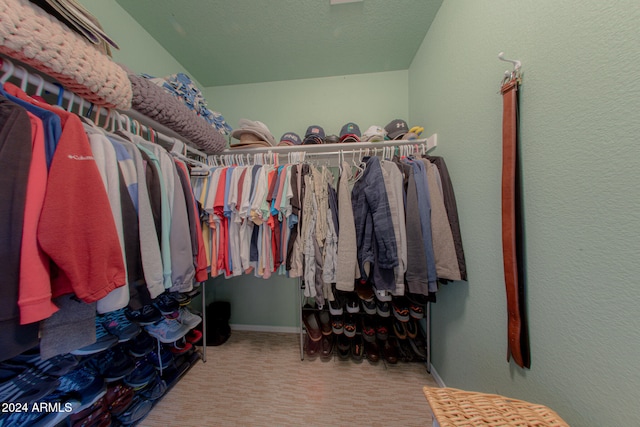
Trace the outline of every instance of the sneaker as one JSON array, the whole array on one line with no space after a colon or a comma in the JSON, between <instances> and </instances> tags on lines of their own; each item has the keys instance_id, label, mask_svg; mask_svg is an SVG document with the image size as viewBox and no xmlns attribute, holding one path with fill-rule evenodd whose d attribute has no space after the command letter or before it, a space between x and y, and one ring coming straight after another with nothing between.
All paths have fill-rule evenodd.
<instances>
[{"instance_id":1,"label":"sneaker","mask_svg":"<svg viewBox=\"0 0 640 427\"><path fill-rule=\"evenodd\" d=\"M350 339L346 337L347 336L343 334L338 336L337 341L337 347L338 357L343 360L349 359L351 348L351 343Z\"/></svg>"},{"instance_id":2,"label":"sneaker","mask_svg":"<svg viewBox=\"0 0 640 427\"><path fill-rule=\"evenodd\" d=\"M154 341L149 334L143 331L141 333L128 343L128 350L131 355L135 357L142 357L146 356L149 352L153 350L154 346Z\"/></svg>"},{"instance_id":3,"label":"sneaker","mask_svg":"<svg viewBox=\"0 0 640 427\"><path fill-rule=\"evenodd\" d=\"M117 346L97 356L86 360L86 366L102 376L105 382L112 382L120 380L134 370L135 364L134 360L127 354L122 346Z\"/></svg>"},{"instance_id":4,"label":"sneaker","mask_svg":"<svg viewBox=\"0 0 640 427\"><path fill-rule=\"evenodd\" d=\"M304 347L304 351L308 358L313 359L319 355L321 351L321 342L322 338L319 340L312 340L308 333L306 336Z\"/></svg>"},{"instance_id":5,"label":"sneaker","mask_svg":"<svg viewBox=\"0 0 640 427\"><path fill-rule=\"evenodd\" d=\"M415 319L422 319L424 316L424 310L423 305L412 302L409 303L410 316Z\"/></svg>"},{"instance_id":6,"label":"sneaker","mask_svg":"<svg viewBox=\"0 0 640 427\"><path fill-rule=\"evenodd\" d=\"M117 336L119 342L125 342L133 338L140 333L141 329L137 324L133 323L127 319L124 313L124 309L109 312L101 316L98 316L99 320L107 331L113 335Z\"/></svg>"},{"instance_id":7,"label":"sneaker","mask_svg":"<svg viewBox=\"0 0 640 427\"><path fill-rule=\"evenodd\" d=\"M96 342L87 346L69 352L73 355L88 355L97 353L106 350L112 346L118 343L118 337L111 334L106 330L98 318L96 317L95 325L96 327Z\"/></svg>"},{"instance_id":8,"label":"sneaker","mask_svg":"<svg viewBox=\"0 0 640 427\"><path fill-rule=\"evenodd\" d=\"M162 319L162 315L158 309L154 306L150 304L143 306L140 310L135 310L125 309L125 315L130 321L138 323L140 325L147 325L152 324Z\"/></svg>"},{"instance_id":9,"label":"sneaker","mask_svg":"<svg viewBox=\"0 0 640 427\"><path fill-rule=\"evenodd\" d=\"M44 374L35 368L29 368L11 380L0 385L0 402L30 403L41 399L55 390L60 383L60 379Z\"/></svg>"},{"instance_id":10,"label":"sneaker","mask_svg":"<svg viewBox=\"0 0 640 427\"><path fill-rule=\"evenodd\" d=\"M179 310L179 304L170 294L165 292L157 297L154 301L154 304L163 315L170 315L175 312Z\"/></svg>"},{"instance_id":11,"label":"sneaker","mask_svg":"<svg viewBox=\"0 0 640 427\"><path fill-rule=\"evenodd\" d=\"M393 324L393 329L395 336L401 340L403 340L407 338L407 330L404 322L401 321L396 318L394 318L392 322Z\"/></svg>"},{"instance_id":12,"label":"sneaker","mask_svg":"<svg viewBox=\"0 0 640 427\"><path fill-rule=\"evenodd\" d=\"M355 318L352 316L348 315L345 319L344 324L344 333L347 337L352 338L356 335L356 330L357 328Z\"/></svg>"},{"instance_id":13,"label":"sneaker","mask_svg":"<svg viewBox=\"0 0 640 427\"><path fill-rule=\"evenodd\" d=\"M185 337L187 342L192 344L193 345L197 345L201 340L203 336L202 332L197 329L192 329Z\"/></svg>"},{"instance_id":14,"label":"sneaker","mask_svg":"<svg viewBox=\"0 0 640 427\"><path fill-rule=\"evenodd\" d=\"M174 359L172 353L168 351L161 351L159 359L156 351L152 352L147 355L147 360L152 364L158 369L166 370L172 363Z\"/></svg>"},{"instance_id":15,"label":"sneaker","mask_svg":"<svg viewBox=\"0 0 640 427\"><path fill-rule=\"evenodd\" d=\"M74 394L80 397L80 403L74 412L79 412L91 406L103 396L106 392L106 387L104 379L97 372L85 365L70 372L60 378L60 383L57 389L57 393L70 394Z\"/></svg>"},{"instance_id":16,"label":"sneaker","mask_svg":"<svg viewBox=\"0 0 640 427\"><path fill-rule=\"evenodd\" d=\"M154 366L147 361L143 359L136 361L135 369L131 373L124 377L123 382L128 386L136 390L144 387L153 379L156 374L156 370Z\"/></svg>"},{"instance_id":17,"label":"sneaker","mask_svg":"<svg viewBox=\"0 0 640 427\"><path fill-rule=\"evenodd\" d=\"M381 341L386 340L389 336L389 330L388 321L385 319L380 319L376 326L376 338Z\"/></svg>"},{"instance_id":18,"label":"sneaker","mask_svg":"<svg viewBox=\"0 0 640 427\"><path fill-rule=\"evenodd\" d=\"M356 335L351 341L351 355L352 359L356 362L361 362L363 358L364 354L364 341L362 335Z\"/></svg>"},{"instance_id":19,"label":"sneaker","mask_svg":"<svg viewBox=\"0 0 640 427\"><path fill-rule=\"evenodd\" d=\"M153 405L151 401L145 399L140 396L136 395L133 399L131 403L123 413L119 416L117 418L122 424L127 425L133 424L145 417L150 411Z\"/></svg>"},{"instance_id":20,"label":"sneaker","mask_svg":"<svg viewBox=\"0 0 640 427\"><path fill-rule=\"evenodd\" d=\"M320 354L322 359L327 360L332 356L334 344L334 340L332 335L324 335L321 341L321 350Z\"/></svg>"},{"instance_id":21,"label":"sneaker","mask_svg":"<svg viewBox=\"0 0 640 427\"><path fill-rule=\"evenodd\" d=\"M373 318L369 316L362 316L362 334L365 341L371 342L375 342L376 338L376 331L374 325Z\"/></svg>"},{"instance_id":22,"label":"sneaker","mask_svg":"<svg viewBox=\"0 0 640 427\"><path fill-rule=\"evenodd\" d=\"M78 365L78 359L74 356L70 354L62 354L46 360L40 360L33 366L46 374L58 377L65 375Z\"/></svg>"},{"instance_id":23,"label":"sneaker","mask_svg":"<svg viewBox=\"0 0 640 427\"><path fill-rule=\"evenodd\" d=\"M186 335L190 328L187 326L181 323L176 319L166 319L166 318L155 324L144 326L149 335L163 343L171 343L176 341Z\"/></svg>"},{"instance_id":24,"label":"sneaker","mask_svg":"<svg viewBox=\"0 0 640 427\"><path fill-rule=\"evenodd\" d=\"M173 343L173 345L170 350L174 355L180 355L186 353L192 349L193 347L191 343L187 342L186 341L187 340L179 340L181 341L185 341L181 343L179 345L178 342Z\"/></svg>"},{"instance_id":25,"label":"sneaker","mask_svg":"<svg viewBox=\"0 0 640 427\"><path fill-rule=\"evenodd\" d=\"M189 305L191 301L191 297L186 294L178 292L172 292L171 291L170 296L177 301L180 307L183 307Z\"/></svg>"},{"instance_id":26,"label":"sneaker","mask_svg":"<svg viewBox=\"0 0 640 427\"><path fill-rule=\"evenodd\" d=\"M342 318L343 317L333 317L331 322L332 330L333 334L340 335L344 333L344 322Z\"/></svg>"},{"instance_id":27,"label":"sneaker","mask_svg":"<svg viewBox=\"0 0 640 427\"><path fill-rule=\"evenodd\" d=\"M327 310L323 310L318 311L318 319L320 323L320 325L321 331L323 335L331 335L332 331L331 320L330 312Z\"/></svg>"},{"instance_id":28,"label":"sneaker","mask_svg":"<svg viewBox=\"0 0 640 427\"><path fill-rule=\"evenodd\" d=\"M376 310L376 302L373 298L369 300L361 300L361 302L363 309L367 314L371 315L375 315L377 311Z\"/></svg>"},{"instance_id":29,"label":"sneaker","mask_svg":"<svg viewBox=\"0 0 640 427\"><path fill-rule=\"evenodd\" d=\"M365 354L368 360L373 363L377 363L380 357L380 353L378 344L376 340L370 342L365 340L364 343L364 348Z\"/></svg>"},{"instance_id":30,"label":"sneaker","mask_svg":"<svg viewBox=\"0 0 640 427\"><path fill-rule=\"evenodd\" d=\"M393 309L393 313L396 318L402 322L408 322L410 317L408 303L404 298L394 298L391 303Z\"/></svg>"},{"instance_id":31,"label":"sneaker","mask_svg":"<svg viewBox=\"0 0 640 427\"><path fill-rule=\"evenodd\" d=\"M409 339L409 342L412 349L417 357L423 360L427 360L427 345L420 335L418 335L414 338Z\"/></svg>"},{"instance_id":32,"label":"sneaker","mask_svg":"<svg viewBox=\"0 0 640 427\"><path fill-rule=\"evenodd\" d=\"M413 318L408 322L404 324L406 329L407 337L410 338L416 338L418 332L418 328L417 323Z\"/></svg>"},{"instance_id":33,"label":"sneaker","mask_svg":"<svg viewBox=\"0 0 640 427\"><path fill-rule=\"evenodd\" d=\"M346 305L346 309L348 313L354 314L359 312L360 311L360 307L359 300L355 295L350 295Z\"/></svg>"},{"instance_id":34,"label":"sneaker","mask_svg":"<svg viewBox=\"0 0 640 427\"><path fill-rule=\"evenodd\" d=\"M396 364L398 361L398 352L397 339L394 337L389 337L389 339L384 341L382 348L382 352L387 363L392 364Z\"/></svg>"},{"instance_id":35,"label":"sneaker","mask_svg":"<svg viewBox=\"0 0 640 427\"><path fill-rule=\"evenodd\" d=\"M392 296L388 291L384 290L378 290L373 284L373 289L375 297L380 301L386 302L390 302L392 300Z\"/></svg>"},{"instance_id":36,"label":"sneaker","mask_svg":"<svg viewBox=\"0 0 640 427\"><path fill-rule=\"evenodd\" d=\"M400 360L404 362L413 362L415 359L415 354L409 342L409 340L405 339L398 339L398 349Z\"/></svg>"},{"instance_id":37,"label":"sneaker","mask_svg":"<svg viewBox=\"0 0 640 427\"><path fill-rule=\"evenodd\" d=\"M165 381L156 373L156 374L150 383L145 387L139 391L139 394L147 400L154 401L162 397L167 389L167 385Z\"/></svg>"},{"instance_id":38,"label":"sneaker","mask_svg":"<svg viewBox=\"0 0 640 427\"><path fill-rule=\"evenodd\" d=\"M107 408L112 415L116 417L122 414L128 407L131 403L135 395L134 389L122 383L118 383L109 387L106 394L105 393L104 401Z\"/></svg>"},{"instance_id":39,"label":"sneaker","mask_svg":"<svg viewBox=\"0 0 640 427\"><path fill-rule=\"evenodd\" d=\"M192 313L185 307L180 307L179 312L178 321L184 325L188 327L188 329L192 329L202 322L202 318Z\"/></svg>"},{"instance_id":40,"label":"sneaker","mask_svg":"<svg viewBox=\"0 0 640 427\"><path fill-rule=\"evenodd\" d=\"M385 301L376 300L376 311L379 316L385 318L390 316L390 310L389 303Z\"/></svg>"},{"instance_id":41,"label":"sneaker","mask_svg":"<svg viewBox=\"0 0 640 427\"><path fill-rule=\"evenodd\" d=\"M343 314L343 301L336 296L336 299L332 301L329 301L329 308L330 314L334 316L338 316Z\"/></svg>"}]
</instances>

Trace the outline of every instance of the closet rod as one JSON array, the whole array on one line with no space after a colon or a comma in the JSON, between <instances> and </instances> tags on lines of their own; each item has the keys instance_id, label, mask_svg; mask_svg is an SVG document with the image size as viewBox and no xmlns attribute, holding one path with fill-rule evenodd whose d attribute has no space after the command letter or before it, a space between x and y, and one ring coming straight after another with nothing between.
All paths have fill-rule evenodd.
<instances>
[{"instance_id":1,"label":"closet rod","mask_svg":"<svg viewBox=\"0 0 640 427\"><path fill-rule=\"evenodd\" d=\"M0 61L2 65L1 69L4 74L0 79L0 83L4 84L11 76L21 81L21 88L25 93L27 82L38 88L38 94L42 93L43 90L55 96L61 97L70 102L79 103L83 102L88 105L93 105L90 101L85 100L81 97L72 92L46 80L41 74L29 71L23 66L15 66L12 61L4 57L0 56ZM182 137L172 131L166 132L169 129L139 113L135 114L135 110L127 110L126 113L121 110L112 110L117 112L121 119L131 122L135 120L142 127L145 132L150 133L149 128L153 129L154 134L171 149L178 139L182 141L188 152L203 159L207 159L207 154L192 147L193 143ZM94 108L94 111L99 111L101 115L109 116L109 109L105 108ZM131 119L130 115L134 115L135 119ZM170 137L167 133L174 133ZM158 132L158 127L162 130Z\"/></svg>"},{"instance_id":2,"label":"closet rod","mask_svg":"<svg viewBox=\"0 0 640 427\"><path fill-rule=\"evenodd\" d=\"M421 146L426 145L428 151L437 146L437 134L434 134L426 139L406 140L393 140L381 142L363 142L347 143L325 144L314 144L290 146L285 146L243 149L227 149L220 153L213 156L239 155L268 153L266 154L286 154L296 152L304 152L308 155L320 154L325 155L336 155L342 153L347 153L369 149L370 151L379 148L417 145Z\"/></svg>"}]
</instances>

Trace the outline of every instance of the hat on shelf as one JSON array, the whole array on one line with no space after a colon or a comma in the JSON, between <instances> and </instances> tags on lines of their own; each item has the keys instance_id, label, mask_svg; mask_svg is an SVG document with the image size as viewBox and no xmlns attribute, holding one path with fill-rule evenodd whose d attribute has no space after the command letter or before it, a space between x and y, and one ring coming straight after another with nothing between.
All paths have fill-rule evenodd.
<instances>
[{"instance_id":1,"label":"hat on shelf","mask_svg":"<svg viewBox=\"0 0 640 427\"><path fill-rule=\"evenodd\" d=\"M324 130L321 126L315 125L311 125L313 126L309 126L305 134L305 137L302 144L320 144L324 143L325 134Z\"/></svg>"},{"instance_id":2,"label":"hat on shelf","mask_svg":"<svg viewBox=\"0 0 640 427\"><path fill-rule=\"evenodd\" d=\"M230 148L247 148L259 146L263 146L268 147L276 145L275 139L266 125L259 121L254 121L247 119L240 119L238 128L232 131L231 136L234 138L239 140L239 142L232 141Z\"/></svg>"},{"instance_id":3,"label":"hat on shelf","mask_svg":"<svg viewBox=\"0 0 640 427\"><path fill-rule=\"evenodd\" d=\"M331 135L326 136L325 141L325 143L339 143L340 141L340 139L338 135L333 134Z\"/></svg>"},{"instance_id":4,"label":"hat on shelf","mask_svg":"<svg viewBox=\"0 0 640 427\"><path fill-rule=\"evenodd\" d=\"M386 133L387 132L388 139L393 140L402 139L409 130L407 123L401 119L395 119L385 126Z\"/></svg>"},{"instance_id":5,"label":"hat on shelf","mask_svg":"<svg viewBox=\"0 0 640 427\"><path fill-rule=\"evenodd\" d=\"M379 142L384 141L385 137L388 133L384 129L378 126L373 125L366 130L362 136L361 140L364 142Z\"/></svg>"},{"instance_id":6,"label":"hat on shelf","mask_svg":"<svg viewBox=\"0 0 640 427\"><path fill-rule=\"evenodd\" d=\"M296 133L292 132L287 132L281 136L278 146L286 146L299 145L303 144L301 139Z\"/></svg>"},{"instance_id":7,"label":"hat on shelf","mask_svg":"<svg viewBox=\"0 0 640 427\"><path fill-rule=\"evenodd\" d=\"M410 129L409 128L409 133L412 133L419 137L422 133L424 131L424 127L420 126L415 126Z\"/></svg>"},{"instance_id":8,"label":"hat on shelf","mask_svg":"<svg viewBox=\"0 0 640 427\"><path fill-rule=\"evenodd\" d=\"M352 122L349 122L342 127L340 134L340 142L360 142L361 133L358 125Z\"/></svg>"}]
</instances>

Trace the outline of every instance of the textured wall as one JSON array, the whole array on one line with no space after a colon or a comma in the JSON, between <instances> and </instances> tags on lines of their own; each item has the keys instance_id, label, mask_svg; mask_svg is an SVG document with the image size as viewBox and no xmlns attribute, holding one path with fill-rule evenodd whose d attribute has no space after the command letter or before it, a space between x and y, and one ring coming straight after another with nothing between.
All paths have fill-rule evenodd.
<instances>
[{"instance_id":1,"label":"textured wall","mask_svg":"<svg viewBox=\"0 0 640 427\"><path fill-rule=\"evenodd\" d=\"M113 38L119 46L120 50L112 49L112 56L115 62L123 64L135 73L144 73L160 77L180 72L189 75L198 87L202 89L200 83L192 77L190 72L172 56L152 37L114 0L79 0L80 3L96 17L107 34Z\"/></svg>"},{"instance_id":2,"label":"textured wall","mask_svg":"<svg viewBox=\"0 0 640 427\"><path fill-rule=\"evenodd\" d=\"M640 328L638 280L640 273L640 144L640 84L637 73L640 68L640 2L563 1L445 0L410 68L409 73L410 121L425 123L429 133L439 133L438 154L445 156L454 181L470 282L449 284L440 292L433 313L433 364L448 386L502 394L548 405L558 411L572 426L640 426L640 370L636 364L640 353ZM503 72L511 65L497 60L499 50L522 61L525 75L521 95L521 130L528 295L532 356L531 371L506 362L506 317L500 229L501 99L497 92Z\"/></svg>"}]
</instances>

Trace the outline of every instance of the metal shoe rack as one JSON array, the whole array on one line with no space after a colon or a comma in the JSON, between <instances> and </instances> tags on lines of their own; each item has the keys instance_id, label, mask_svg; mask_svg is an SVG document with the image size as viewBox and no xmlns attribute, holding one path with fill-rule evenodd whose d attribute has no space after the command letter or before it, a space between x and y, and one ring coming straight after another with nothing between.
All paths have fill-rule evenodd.
<instances>
[{"instance_id":1,"label":"metal shoe rack","mask_svg":"<svg viewBox=\"0 0 640 427\"><path fill-rule=\"evenodd\" d=\"M417 326L421 329L418 333L422 333L425 338L425 352L427 357L424 361L427 372L431 374L431 356L430 305L428 301L425 305L424 316L424 321L416 322ZM299 335L299 342L300 358L302 362L305 357L304 345L306 340L307 331L303 319L303 307L307 298L304 294L305 282L300 278L298 278L298 289L299 293L298 298L298 311L300 315L299 320L300 324ZM384 358L379 358L384 361ZM393 333L391 330L389 333ZM332 355L333 358L336 355ZM359 331L355 333L360 333Z\"/></svg>"}]
</instances>

